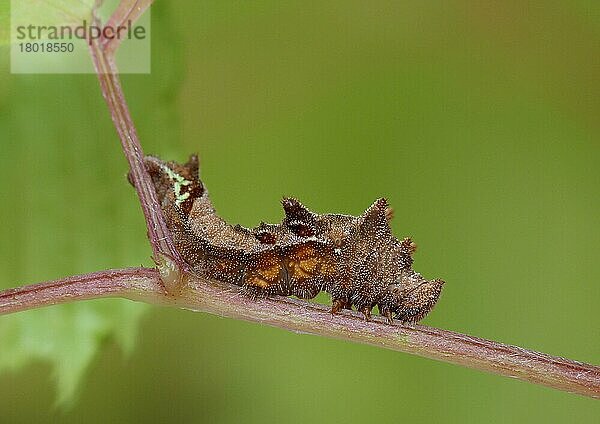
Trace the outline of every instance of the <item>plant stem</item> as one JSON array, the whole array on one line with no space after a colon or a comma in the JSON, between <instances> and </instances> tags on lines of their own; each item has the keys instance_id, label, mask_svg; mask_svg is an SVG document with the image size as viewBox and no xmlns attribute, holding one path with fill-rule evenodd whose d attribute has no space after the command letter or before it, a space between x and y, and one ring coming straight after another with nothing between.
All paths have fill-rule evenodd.
<instances>
[{"instance_id":1,"label":"plant stem","mask_svg":"<svg viewBox=\"0 0 600 424\"><path fill-rule=\"evenodd\" d=\"M108 297L128 297L126 293L139 293L147 291L155 296L164 291L158 279L156 270L145 268L128 268L124 269L101 271L83 275L73 276L58 280L9 289L0 292L0 315L8 314L31 309L58 304L67 303L72 301Z\"/></svg>"},{"instance_id":2,"label":"plant stem","mask_svg":"<svg viewBox=\"0 0 600 424\"><path fill-rule=\"evenodd\" d=\"M106 26L112 28L126 27L130 23L135 22L146 10L154 2L151 0L121 0L112 15L107 22ZM111 39L102 38L102 46L105 52L105 54L112 57L120 45L122 38L120 37L115 37Z\"/></svg>"},{"instance_id":3,"label":"plant stem","mask_svg":"<svg viewBox=\"0 0 600 424\"><path fill-rule=\"evenodd\" d=\"M114 60L114 49L107 53L101 40L93 39L90 44L90 51L100 84L103 96L108 106L124 152L130 167L130 174L137 192L146 222L149 238L154 254L154 259L157 264L164 264L166 258L177 266L166 264L163 268L167 269L172 268L186 269L185 263L174 246L173 241L162 214L153 184L144 164L144 154L119 81L118 72Z\"/></svg>"},{"instance_id":4,"label":"plant stem","mask_svg":"<svg viewBox=\"0 0 600 424\"><path fill-rule=\"evenodd\" d=\"M304 301L281 297L255 300L241 294L238 287L191 276L178 296L172 296L164 291L158 271L144 268L133 268L120 270L110 270L12 289L0 292L0 315L50 305L73 301L106 297L119 297L155 304L172 306L265 324L300 333L306 333L367 344L425 357L510 377L594 398L600 398L600 367L450 331L419 325L410 326L390 325L377 318L366 323L358 313L347 311L333 317L325 306Z\"/></svg>"}]
</instances>

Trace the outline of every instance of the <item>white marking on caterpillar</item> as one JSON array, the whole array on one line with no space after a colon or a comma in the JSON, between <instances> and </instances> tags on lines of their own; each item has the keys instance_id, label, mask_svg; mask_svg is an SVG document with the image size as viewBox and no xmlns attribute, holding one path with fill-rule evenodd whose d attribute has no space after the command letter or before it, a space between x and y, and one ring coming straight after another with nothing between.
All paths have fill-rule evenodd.
<instances>
[{"instance_id":1,"label":"white marking on caterpillar","mask_svg":"<svg viewBox=\"0 0 600 424\"><path fill-rule=\"evenodd\" d=\"M182 187L191 185L191 181L187 180L177 173L172 170L168 166L161 164L160 167L168 176L173 182L173 188L175 195L175 202L177 206L180 206L183 202L189 198L190 194L189 192L182 193Z\"/></svg>"}]
</instances>

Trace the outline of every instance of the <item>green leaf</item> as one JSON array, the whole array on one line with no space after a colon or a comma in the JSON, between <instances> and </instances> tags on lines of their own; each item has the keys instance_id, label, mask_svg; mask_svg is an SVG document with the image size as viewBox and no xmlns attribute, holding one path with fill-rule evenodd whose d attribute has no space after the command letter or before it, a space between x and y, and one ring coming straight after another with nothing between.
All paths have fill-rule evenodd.
<instances>
[{"instance_id":1,"label":"green leaf","mask_svg":"<svg viewBox=\"0 0 600 424\"><path fill-rule=\"evenodd\" d=\"M19 25L53 26L70 26L81 25L83 20L91 21L91 14L94 4L94 0L56 0L46 1L24 0L12 0L8 1L4 1L0 7L0 45L11 43L10 34L11 23L13 28Z\"/></svg>"},{"instance_id":2,"label":"green leaf","mask_svg":"<svg viewBox=\"0 0 600 424\"><path fill-rule=\"evenodd\" d=\"M2 139L6 141L0 161L0 176L3 206L0 210L0 219L5 226L4 236L0 242L0 251L7 264L0 272L0 286L7 287L32 283L100 269L137 265L149 256L144 234L143 221L133 194L125 180L126 165L93 75L84 80L71 76L58 76L48 79L32 76L10 78L11 86L2 119ZM92 302L59 306L0 317L0 368L16 369L36 359L53 363L58 384L58 400L62 402L72 399L77 387L77 382L105 339L111 335L127 350L131 350L135 326L145 306L121 300L101 300Z\"/></svg>"},{"instance_id":3,"label":"green leaf","mask_svg":"<svg viewBox=\"0 0 600 424\"><path fill-rule=\"evenodd\" d=\"M2 344L0 351L0 369L6 368L14 370L26 365L32 360L41 360L53 363L57 382L58 394L57 401L60 405L74 400L79 380L105 339L111 335L117 338L126 353L131 352L138 320L145 308L138 305L115 301L95 301L87 303L71 304L3 317L0 323L0 337Z\"/></svg>"},{"instance_id":4,"label":"green leaf","mask_svg":"<svg viewBox=\"0 0 600 424\"><path fill-rule=\"evenodd\" d=\"M83 19L90 19L94 4L94 0L48 0L44 1L26 0L11 1L12 18L19 22L25 22L29 24L44 25L79 25Z\"/></svg>"},{"instance_id":5,"label":"green leaf","mask_svg":"<svg viewBox=\"0 0 600 424\"><path fill-rule=\"evenodd\" d=\"M10 43L10 6L8 1L0 2L0 46L5 45Z\"/></svg>"},{"instance_id":6,"label":"green leaf","mask_svg":"<svg viewBox=\"0 0 600 424\"><path fill-rule=\"evenodd\" d=\"M95 75L11 75L4 56L0 61L0 138L3 142L0 157L0 220L2 227L0 254L4 259L0 268L0 289L110 268L144 265L152 266L143 218L134 191L126 181L127 166ZM90 363L105 343L116 342L126 354L133 349L139 319L147 309L146 305L118 299L104 299L57 306L0 317L0 373L13 372L37 360L52 364L57 384L57 401L64 405L74 401L81 386L80 381ZM155 65L153 75L126 78L123 83L133 115L144 144L169 150L179 134L176 104L180 79L177 73L181 51L174 48L173 31L168 28L168 13L156 14L153 24L154 30L168 34L153 44L153 55L170 58Z\"/></svg>"}]
</instances>

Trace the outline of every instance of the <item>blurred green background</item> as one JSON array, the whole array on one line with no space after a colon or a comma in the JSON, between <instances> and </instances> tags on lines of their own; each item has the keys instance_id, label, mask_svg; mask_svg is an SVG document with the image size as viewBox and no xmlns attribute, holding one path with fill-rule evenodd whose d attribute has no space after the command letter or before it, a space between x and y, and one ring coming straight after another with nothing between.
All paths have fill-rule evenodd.
<instances>
[{"instance_id":1,"label":"blurred green background","mask_svg":"<svg viewBox=\"0 0 600 424\"><path fill-rule=\"evenodd\" d=\"M412 235L419 247L414 268L428 276L447 280L442 299L424 323L589 362L600 364L600 246L600 3L593 1L423 2L367 1L178 1L159 0L152 9L152 74L123 76L123 85L146 152L181 161L191 152L200 152L203 176L219 212L231 222L249 225L281 219L280 197L294 194L315 211L360 214L377 196L386 196L395 208L394 230L398 236ZM154 307L118 300L98 300L0 317L0 423L212 422L591 422L600 415L597 401L513 380L390 351L179 310ZM0 61L0 221L2 225L0 287L8 287L112 267L150 265L143 220L133 191L125 181L126 165L94 75L10 75L6 46ZM66 407L56 408L56 398L66 400ZM89 362L79 387L74 383Z\"/></svg>"}]
</instances>

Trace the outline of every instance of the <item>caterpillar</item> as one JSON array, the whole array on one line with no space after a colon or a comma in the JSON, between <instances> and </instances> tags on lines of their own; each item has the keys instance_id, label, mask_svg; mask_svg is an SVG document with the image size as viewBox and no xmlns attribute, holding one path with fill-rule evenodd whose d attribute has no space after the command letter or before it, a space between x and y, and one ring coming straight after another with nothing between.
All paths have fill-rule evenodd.
<instances>
[{"instance_id":1,"label":"caterpillar","mask_svg":"<svg viewBox=\"0 0 600 424\"><path fill-rule=\"evenodd\" d=\"M282 198L284 217L280 224L262 223L254 228L230 225L217 215L204 185L199 176L199 164L197 155L191 155L186 163L167 162L153 156L146 156L144 161L153 183L168 227L172 235L175 246L194 273L208 278L230 283L241 287L242 291L252 297L293 296L304 299L314 298L321 291L328 292L332 299L331 314L355 307L369 321L375 305L390 324L395 318L404 323L418 322L430 312L440 297L444 281L439 279L427 280L411 268L416 244L409 238L398 240L392 233L389 223L393 214L385 198L377 199L362 215L318 214L311 211L295 198Z\"/></svg>"}]
</instances>

